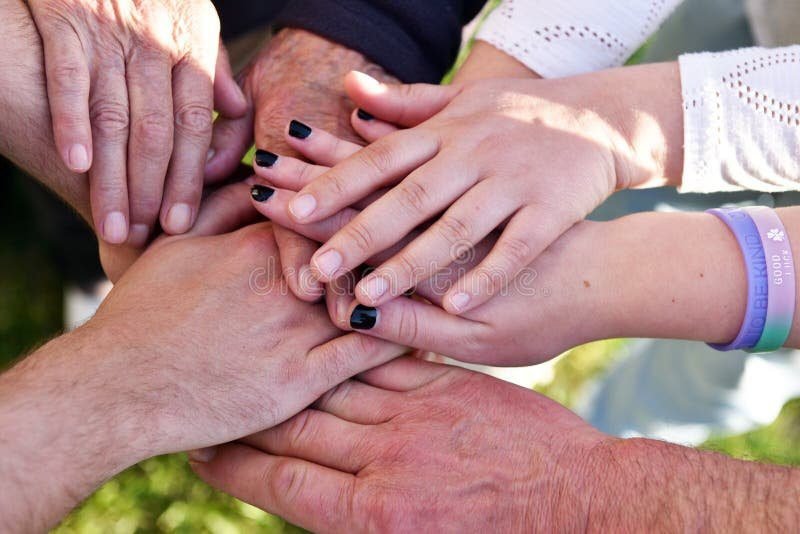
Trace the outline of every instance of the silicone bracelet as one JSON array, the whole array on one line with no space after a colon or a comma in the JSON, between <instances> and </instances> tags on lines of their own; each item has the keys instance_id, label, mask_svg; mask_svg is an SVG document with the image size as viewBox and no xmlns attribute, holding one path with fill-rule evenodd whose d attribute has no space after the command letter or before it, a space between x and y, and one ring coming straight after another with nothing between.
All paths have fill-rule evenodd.
<instances>
[{"instance_id":1,"label":"silicone bracelet","mask_svg":"<svg viewBox=\"0 0 800 534\"><path fill-rule=\"evenodd\" d=\"M715 216L725 223L735 236L742 252L745 265L748 283L747 298L747 305L744 318L738 334L734 340L727 344L709 344L712 348L722 351L753 348L758 342L763 332L766 320L768 304L768 283L767 270L764 249L756 225L748 214L743 209L712 209L707 212Z\"/></svg>"},{"instance_id":2,"label":"silicone bracelet","mask_svg":"<svg viewBox=\"0 0 800 534\"><path fill-rule=\"evenodd\" d=\"M789 336L795 311L796 289L795 275L792 251L784 225L775 211L768 207L758 206L745 208L758 229L764 250L767 267L768 283L768 296L767 315L763 333L751 352L769 352L781 348Z\"/></svg>"}]
</instances>

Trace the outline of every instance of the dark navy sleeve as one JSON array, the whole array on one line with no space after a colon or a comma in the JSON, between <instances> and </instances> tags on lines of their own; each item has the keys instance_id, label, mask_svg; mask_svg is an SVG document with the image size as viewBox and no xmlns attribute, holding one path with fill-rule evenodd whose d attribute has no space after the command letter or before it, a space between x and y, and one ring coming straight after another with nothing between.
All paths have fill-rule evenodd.
<instances>
[{"instance_id":1,"label":"dark navy sleeve","mask_svg":"<svg viewBox=\"0 0 800 534\"><path fill-rule=\"evenodd\" d=\"M273 22L280 27L293 27L307 30L359 52L404 82L423 82L438 83L454 62L461 43L462 27L480 11L487 0L289 0Z\"/></svg>"}]
</instances>

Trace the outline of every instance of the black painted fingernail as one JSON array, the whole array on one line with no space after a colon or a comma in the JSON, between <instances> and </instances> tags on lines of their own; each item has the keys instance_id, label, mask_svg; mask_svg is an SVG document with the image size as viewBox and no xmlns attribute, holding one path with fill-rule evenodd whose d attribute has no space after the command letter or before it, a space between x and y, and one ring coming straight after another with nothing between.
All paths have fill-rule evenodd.
<instances>
[{"instance_id":1,"label":"black painted fingernail","mask_svg":"<svg viewBox=\"0 0 800 534\"><path fill-rule=\"evenodd\" d=\"M253 185L251 189L251 196L255 201L260 202L265 202L273 195L275 191L273 188L261 185Z\"/></svg>"},{"instance_id":2,"label":"black painted fingernail","mask_svg":"<svg viewBox=\"0 0 800 534\"><path fill-rule=\"evenodd\" d=\"M365 121L370 121L374 120L375 117L361 108L358 108L357 113L358 118Z\"/></svg>"},{"instance_id":3,"label":"black painted fingernail","mask_svg":"<svg viewBox=\"0 0 800 534\"><path fill-rule=\"evenodd\" d=\"M307 138L311 135L312 131L310 127L303 123L295 120L292 120L290 124L289 131L290 136L302 140Z\"/></svg>"},{"instance_id":4,"label":"black painted fingernail","mask_svg":"<svg viewBox=\"0 0 800 534\"><path fill-rule=\"evenodd\" d=\"M373 328L377 322L378 312L376 308L364 306L359 304L353 311L350 318L350 324L351 328L359 330L369 330Z\"/></svg>"},{"instance_id":5,"label":"black painted fingernail","mask_svg":"<svg viewBox=\"0 0 800 534\"><path fill-rule=\"evenodd\" d=\"M255 161L258 166L268 168L273 166L278 159L278 155L268 151L260 149L256 151L255 157Z\"/></svg>"}]
</instances>

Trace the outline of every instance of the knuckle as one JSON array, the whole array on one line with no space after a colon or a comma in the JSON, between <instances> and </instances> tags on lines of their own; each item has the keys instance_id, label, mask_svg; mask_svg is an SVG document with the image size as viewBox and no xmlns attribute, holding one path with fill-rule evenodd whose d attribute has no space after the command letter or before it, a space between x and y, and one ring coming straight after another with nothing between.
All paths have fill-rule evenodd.
<instances>
[{"instance_id":1,"label":"knuckle","mask_svg":"<svg viewBox=\"0 0 800 534\"><path fill-rule=\"evenodd\" d=\"M371 254L375 242L373 234L367 225L362 222L354 219L344 230L344 236L346 240L354 245L361 254Z\"/></svg>"},{"instance_id":2,"label":"knuckle","mask_svg":"<svg viewBox=\"0 0 800 534\"><path fill-rule=\"evenodd\" d=\"M314 431L313 427L313 423L311 419L311 411L305 410L291 420L286 430L288 442L290 446L293 450L303 446L304 443L310 442L313 438Z\"/></svg>"},{"instance_id":3,"label":"knuckle","mask_svg":"<svg viewBox=\"0 0 800 534\"><path fill-rule=\"evenodd\" d=\"M324 184L326 191L325 195L329 195L333 198L341 198L347 195L347 189L346 182L342 175L338 174L339 173L329 171L326 175Z\"/></svg>"},{"instance_id":4,"label":"knuckle","mask_svg":"<svg viewBox=\"0 0 800 534\"><path fill-rule=\"evenodd\" d=\"M306 468L291 459L286 458L284 459L279 459L273 468L271 473L265 473L266 485L270 490L275 498L278 502L293 503L299 501L306 486L307 472Z\"/></svg>"},{"instance_id":5,"label":"knuckle","mask_svg":"<svg viewBox=\"0 0 800 534\"><path fill-rule=\"evenodd\" d=\"M424 274L424 269L414 257L414 256L407 252L402 252L397 258L397 262L398 270L403 273L411 285L416 284L420 275Z\"/></svg>"},{"instance_id":6,"label":"knuckle","mask_svg":"<svg viewBox=\"0 0 800 534\"><path fill-rule=\"evenodd\" d=\"M50 82L57 86L57 90L63 94L72 95L76 95L89 84L89 76L87 70L75 64L61 64L52 67L49 72Z\"/></svg>"},{"instance_id":7,"label":"knuckle","mask_svg":"<svg viewBox=\"0 0 800 534\"><path fill-rule=\"evenodd\" d=\"M451 215L444 215L437 224L436 228L440 235L448 244L452 245L460 243L468 240L471 234L471 229L469 224L463 219L459 217Z\"/></svg>"},{"instance_id":8,"label":"knuckle","mask_svg":"<svg viewBox=\"0 0 800 534\"><path fill-rule=\"evenodd\" d=\"M420 333L419 326L419 322L417 316L413 311L405 310L400 315L398 323L398 336L405 343L415 346L419 338Z\"/></svg>"},{"instance_id":9,"label":"knuckle","mask_svg":"<svg viewBox=\"0 0 800 534\"><path fill-rule=\"evenodd\" d=\"M511 265L524 265L531 261L532 250L530 245L523 240L512 237L508 237L500 240L498 243L500 257L506 262Z\"/></svg>"},{"instance_id":10,"label":"knuckle","mask_svg":"<svg viewBox=\"0 0 800 534\"><path fill-rule=\"evenodd\" d=\"M265 232L263 227L257 226L251 226L240 231L236 245L238 256L246 258L253 258L257 261L275 253L277 249L274 238L270 232Z\"/></svg>"},{"instance_id":11,"label":"knuckle","mask_svg":"<svg viewBox=\"0 0 800 534\"><path fill-rule=\"evenodd\" d=\"M175 110L175 125L184 135L200 137L204 138L210 136L213 123L213 112L210 107L202 104L193 103L181 106Z\"/></svg>"},{"instance_id":12,"label":"knuckle","mask_svg":"<svg viewBox=\"0 0 800 534\"><path fill-rule=\"evenodd\" d=\"M136 142L139 146L138 150L146 157L162 157L169 154L172 148L172 126L169 116L162 113L154 112L149 112L133 121L132 131L132 135Z\"/></svg>"},{"instance_id":13,"label":"knuckle","mask_svg":"<svg viewBox=\"0 0 800 534\"><path fill-rule=\"evenodd\" d=\"M399 188L399 201L406 210L412 213L419 214L423 214L430 200L430 196L425 186L413 180L405 180Z\"/></svg>"},{"instance_id":14,"label":"knuckle","mask_svg":"<svg viewBox=\"0 0 800 534\"><path fill-rule=\"evenodd\" d=\"M387 143L377 142L361 151L360 156L361 161L369 168L382 175L388 172L392 168L395 159L393 147Z\"/></svg>"},{"instance_id":15,"label":"knuckle","mask_svg":"<svg viewBox=\"0 0 800 534\"><path fill-rule=\"evenodd\" d=\"M130 121L129 110L127 106L116 102L98 102L91 106L90 111L90 118L94 128L101 137L116 139L126 137Z\"/></svg>"}]
</instances>

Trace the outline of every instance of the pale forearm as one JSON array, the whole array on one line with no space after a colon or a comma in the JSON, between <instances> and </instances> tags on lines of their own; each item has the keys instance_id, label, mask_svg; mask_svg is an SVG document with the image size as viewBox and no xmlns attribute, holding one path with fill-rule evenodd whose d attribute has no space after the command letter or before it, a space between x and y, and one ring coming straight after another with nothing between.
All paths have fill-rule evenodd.
<instances>
[{"instance_id":1,"label":"pale forearm","mask_svg":"<svg viewBox=\"0 0 800 534\"><path fill-rule=\"evenodd\" d=\"M119 405L121 397L113 393L115 381L103 377L103 369L90 364L102 360L89 357L102 343L102 335L87 336L85 331L79 330L51 341L0 377L0 504L0 532L24 532L43 531L53 526L76 505L93 491L106 479L140 459L139 438L145 436L133 425L134 414L126 412L132 407Z\"/></svg>"},{"instance_id":2,"label":"pale forearm","mask_svg":"<svg viewBox=\"0 0 800 534\"><path fill-rule=\"evenodd\" d=\"M512 56L496 48L487 42L478 40L474 44L469 55L462 66L455 74L453 78L454 82L462 83L484 79L497 78L527 78L536 79L541 78L538 74L528 68Z\"/></svg>"},{"instance_id":3,"label":"pale forearm","mask_svg":"<svg viewBox=\"0 0 800 534\"><path fill-rule=\"evenodd\" d=\"M576 321L577 342L614 337L639 337L684 339L726 344L735 337L741 326L747 303L747 285L744 262L739 246L730 230L714 216L704 213L641 213L605 223L584 223L568 234L565 242L543 256L542 283L547 283L550 275L558 282L551 287L559 302L571 302L582 311ZM800 208L791 207L777 210L787 230L795 257L800 249ZM793 325L786 347L800 347L800 314L795 314ZM800 285L796 299L800 300Z\"/></svg>"}]
</instances>

